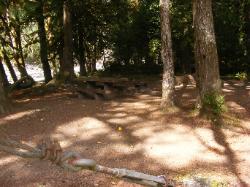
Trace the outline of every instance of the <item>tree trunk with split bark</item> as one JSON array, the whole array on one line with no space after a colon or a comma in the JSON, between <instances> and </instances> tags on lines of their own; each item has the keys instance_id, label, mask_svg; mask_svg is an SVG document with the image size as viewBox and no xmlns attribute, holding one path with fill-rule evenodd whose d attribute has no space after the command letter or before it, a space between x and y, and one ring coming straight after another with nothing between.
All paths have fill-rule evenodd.
<instances>
[{"instance_id":1,"label":"tree trunk with split bark","mask_svg":"<svg viewBox=\"0 0 250 187\"><path fill-rule=\"evenodd\" d=\"M84 42L83 29L82 27L79 22L78 29L78 44L79 60L80 70L80 74L81 76L85 76L86 74L86 67L85 69L86 61L86 55L85 55L86 53L84 45Z\"/></svg>"},{"instance_id":2,"label":"tree trunk with split bark","mask_svg":"<svg viewBox=\"0 0 250 187\"><path fill-rule=\"evenodd\" d=\"M245 24L244 28L245 32L245 40L244 38L245 42L246 50L247 54L246 55L246 59L248 63L248 67L250 70L250 1L248 0L246 0L244 6L244 20Z\"/></svg>"},{"instance_id":3,"label":"tree trunk with split bark","mask_svg":"<svg viewBox=\"0 0 250 187\"><path fill-rule=\"evenodd\" d=\"M193 14L194 34L195 40L194 47L196 67L196 72L198 92L199 92L198 97L198 107L203 108L203 99L206 94L216 93L220 93L221 89L221 84L219 72L219 67L217 49L214 29L212 9L212 0L193 0Z\"/></svg>"},{"instance_id":4,"label":"tree trunk with split bark","mask_svg":"<svg viewBox=\"0 0 250 187\"><path fill-rule=\"evenodd\" d=\"M64 0L63 13L63 21L64 39L63 56L63 60L61 64L60 71L60 75L63 76L64 79L71 79L75 77L74 71L73 56L73 45L72 38L73 40L72 31L72 24L70 6L70 1L68 0Z\"/></svg>"},{"instance_id":5,"label":"tree trunk with split bark","mask_svg":"<svg viewBox=\"0 0 250 187\"><path fill-rule=\"evenodd\" d=\"M8 111L10 107L8 99L6 95L5 89L4 82L2 78L3 77L2 72L1 70L0 73L0 114L4 113ZM0 62L1 63L2 63L1 59Z\"/></svg>"},{"instance_id":6,"label":"tree trunk with split bark","mask_svg":"<svg viewBox=\"0 0 250 187\"><path fill-rule=\"evenodd\" d=\"M0 56L0 74L2 79L3 85L6 89L9 85L8 79L3 65L3 62Z\"/></svg>"},{"instance_id":7,"label":"tree trunk with split bark","mask_svg":"<svg viewBox=\"0 0 250 187\"><path fill-rule=\"evenodd\" d=\"M9 58L8 55L7 56L5 49L3 52L4 60L6 65L13 80L13 82L16 82L17 80L17 76L13 67L12 63L11 63Z\"/></svg>"},{"instance_id":8,"label":"tree trunk with split bark","mask_svg":"<svg viewBox=\"0 0 250 187\"><path fill-rule=\"evenodd\" d=\"M164 108L170 107L174 106L174 64L173 60L172 43L171 35L170 18L170 11L169 13L170 5L170 0L160 0L160 7L161 27L161 56L163 64L163 70L162 91L162 97L161 106Z\"/></svg>"},{"instance_id":9,"label":"tree trunk with split bark","mask_svg":"<svg viewBox=\"0 0 250 187\"><path fill-rule=\"evenodd\" d=\"M16 23L14 27L15 33L14 38L14 42L16 50L16 52L15 57L14 57L17 63L17 66L20 73L21 77L27 77L28 75L26 68L24 59L22 43L21 38L21 26L19 25L20 21L19 19L19 15L17 15L16 20L17 23Z\"/></svg>"},{"instance_id":10,"label":"tree trunk with split bark","mask_svg":"<svg viewBox=\"0 0 250 187\"><path fill-rule=\"evenodd\" d=\"M24 67L23 69L22 63L21 65L18 49L18 47L15 41L13 34L10 33L12 33L11 28L10 20L9 15L9 11L7 7L6 10L0 18L1 18L2 23L4 27L5 33L5 38L8 38L9 40L9 44L11 48L13 51L13 56L16 62L17 67L19 72L20 72L21 76L26 76L25 69ZM14 82L18 79L17 78L14 71L12 71L13 69L14 68L10 69L12 67L8 66L12 64L8 63L10 61L7 54L6 53L7 51L5 50L6 44L7 43L1 42L3 49L4 59L8 67Z\"/></svg>"},{"instance_id":11,"label":"tree trunk with split bark","mask_svg":"<svg viewBox=\"0 0 250 187\"><path fill-rule=\"evenodd\" d=\"M39 7L38 5L37 11L38 17L37 15L38 30L38 34L40 42L40 56L43 69L45 81L47 84L52 78L50 66L48 61L47 46L47 40L45 28L44 22L43 7L43 0L40 0L39 3Z\"/></svg>"}]
</instances>

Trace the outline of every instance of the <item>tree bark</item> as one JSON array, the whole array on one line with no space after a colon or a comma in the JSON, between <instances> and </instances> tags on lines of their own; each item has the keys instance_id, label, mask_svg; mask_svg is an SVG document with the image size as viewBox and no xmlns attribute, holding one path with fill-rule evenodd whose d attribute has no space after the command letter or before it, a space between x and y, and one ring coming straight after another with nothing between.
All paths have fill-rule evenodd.
<instances>
[{"instance_id":1,"label":"tree bark","mask_svg":"<svg viewBox=\"0 0 250 187\"><path fill-rule=\"evenodd\" d=\"M17 63L18 69L20 71L21 77L27 77L28 75L25 65L25 63L23 53L21 38L21 28L19 24L18 26L19 20L19 18L15 18L17 19L17 24L15 26L15 32L16 34L14 38L15 42L16 54L15 59Z\"/></svg>"},{"instance_id":2,"label":"tree bark","mask_svg":"<svg viewBox=\"0 0 250 187\"><path fill-rule=\"evenodd\" d=\"M199 93L198 100L198 107L203 107L202 102L206 94L215 93L213 92L219 93L221 90L221 84L219 72L219 67L217 49L215 35L214 30L212 8L212 0L193 0L193 13L194 35L195 39L194 48L196 68L197 84L198 89Z\"/></svg>"},{"instance_id":3,"label":"tree bark","mask_svg":"<svg viewBox=\"0 0 250 187\"><path fill-rule=\"evenodd\" d=\"M247 54L246 57L246 58L249 65L250 60L250 1L246 0L244 6L244 15L245 29L244 27L245 33L245 46ZM248 64L249 72L250 70L250 64L249 66Z\"/></svg>"},{"instance_id":4,"label":"tree bark","mask_svg":"<svg viewBox=\"0 0 250 187\"><path fill-rule=\"evenodd\" d=\"M16 82L17 81L17 77L14 69L12 64L11 63L8 55L6 50L5 49L3 44L3 57L6 65L8 69L13 80L13 82Z\"/></svg>"},{"instance_id":5,"label":"tree bark","mask_svg":"<svg viewBox=\"0 0 250 187\"><path fill-rule=\"evenodd\" d=\"M3 85L6 89L9 85L9 84L7 76L4 69L3 62L0 56L0 73L2 80Z\"/></svg>"},{"instance_id":6,"label":"tree bark","mask_svg":"<svg viewBox=\"0 0 250 187\"><path fill-rule=\"evenodd\" d=\"M3 113L7 112L10 108L9 102L6 95L4 84L2 77L3 77L2 75L2 71L0 71L0 114ZM2 62L0 58L0 62L2 65Z\"/></svg>"},{"instance_id":7,"label":"tree bark","mask_svg":"<svg viewBox=\"0 0 250 187\"><path fill-rule=\"evenodd\" d=\"M96 67L97 57L97 41L95 40L94 48L94 52L91 63L91 73L93 73L97 71ZM96 34L96 31L95 32Z\"/></svg>"},{"instance_id":8,"label":"tree bark","mask_svg":"<svg viewBox=\"0 0 250 187\"><path fill-rule=\"evenodd\" d=\"M50 81L52 78L50 66L48 61L47 46L47 41L45 28L44 24L43 7L43 0L40 0L40 4L37 10L38 18L37 16L38 28L38 34L40 41L40 53L41 61L43 69L45 81L46 83Z\"/></svg>"},{"instance_id":9,"label":"tree bark","mask_svg":"<svg viewBox=\"0 0 250 187\"><path fill-rule=\"evenodd\" d=\"M173 60L172 43L171 35L170 18L169 7L170 9L170 0L160 0L160 7L161 27L161 56L163 64L163 70L162 91L162 97L161 106L164 108L170 107L174 106L174 64Z\"/></svg>"},{"instance_id":10,"label":"tree bark","mask_svg":"<svg viewBox=\"0 0 250 187\"><path fill-rule=\"evenodd\" d=\"M4 25L6 34L9 39L10 45L10 46L12 49L14 54L14 58L16 62L19 73L20 71L21 77L24 77L28 75L24 64L22 64L20 57L18 44L17 40L18 40L17 38L12 36L11 33L11 29L10 24L11 26L8 14L8 9L6 9L6 11L1 18L3 25ZM19 42L21 42L20 26L19 26L15 28L16 35L19 35Z\"/></svg>"},{"instance_id":11,"label":"tree bark","mask_svg":"<svg viewBox=\"0 0 250 187\"><path fill-rule=\"evenodd\" d=\"M72 48L73 50L72 33L72 22L71 18L70 5L69 6L70 1L68 0L64 0L63 13L63 20L64 38L63 59L60 69L60 75L64 77L66 79L71 79L75 77L74 70L73 57L73 53Z\"/></svg>"},{"instance_id":12,"label":"tree bark","mask_svg":"<svg viewBox=\"0 0 250 187\"><path fill-rule=\"evenodd\" d=\"M79 55L79 59L80 71L80 75L82 76L86 75L86 70L85 66L86 62L86 58L83 38L83 32L81 26L78 26L78 39Z\"/></svg>"}]
</instances>

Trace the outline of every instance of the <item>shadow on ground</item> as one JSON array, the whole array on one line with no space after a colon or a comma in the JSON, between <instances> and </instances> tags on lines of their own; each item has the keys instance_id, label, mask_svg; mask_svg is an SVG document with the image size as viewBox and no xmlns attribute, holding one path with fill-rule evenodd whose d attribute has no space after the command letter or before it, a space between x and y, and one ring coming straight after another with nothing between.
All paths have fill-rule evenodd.
<instances>
[{"instance_id":1,"label":"shadow on ground","mask_svg":"<svg viewBox=\"0 0 250 187\"><path fill-rule=\"evenodd\" d=\"M189 86L184 89L177 89L177 95L180 111L169 113L164 112L159 109L160 96L158 87L153 87L154 92L139 94L133 97L113 100L114 101L94 101L68 97L66 92L52 94L41 97L23 98L16 101L13 112L0 118L0 130L6 133L12 138L32 144L42 137L50 135L59 138L64 149L77 151L85 157L94 159L102 165L132 169L156 175L166 174L175 177L182 177L188 175L197 175L208 176L214 179L230 181L236 181L242 186L249 184L250 175L248 171L250 164L249 154L250 150L248 145L250 128L249 106L250 100L250 84L240 85L236 82L227 82L223 90L229 107L231 125L226 124L221 127L212 124L208 121L193 115L192 110L195 100L195 94L194 87ZM120 181L109 176L88 171L84 171L77 173L69 173L45 161L27 160L0 153L0 166L1 170L0 183L5 186L119 186Z\"/></svg>"}]
</instances>

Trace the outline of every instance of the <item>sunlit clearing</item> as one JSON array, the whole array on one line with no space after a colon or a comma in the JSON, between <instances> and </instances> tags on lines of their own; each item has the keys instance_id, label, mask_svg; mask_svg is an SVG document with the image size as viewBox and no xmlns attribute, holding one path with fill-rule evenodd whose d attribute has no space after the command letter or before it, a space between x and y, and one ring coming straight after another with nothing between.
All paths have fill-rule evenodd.
<instances>
[{"instance_id":1,"label":"sunlit clearing","mask_svg":"<svg viewBox=\"0 0 250 187\"><path fill-rule=\"evenodd\" d=\"M37 113L35 112L39 112L42 110L38 109L33 109L35 110L28 110L23 112L19 112L14 114L11 114L1 119L0 120L0 124L4 124L2 123L13 120L17 120L26 116L27 116Z\"/></svg>"},{"instance_id":2,"label":"sunlit clearing","mask_svg":"<svg viewBox=\"0 0 250 187\"><path fill-rule=\"evenodd\" d=\"M120 113L116 113L111 116L114 118L122 118L128 115L127 113L123 112L118 112ZM110 114L108 113L102 113L97 115L100 117L110 117Z\"/></svg>"},{"instance_id":3,"label":"sunlit clearing","mask_svg":"<svg viewBox=\"0 0 250 187\"><path fill-rule=\"evenodd\" d=\"M237 103L235 102L227 102L227 105L232 108L237 110L241 110L245 112L246 112L246 109Z\"/></svg>"},{"instance_id":4,"label":"sunlit clearing","mask_svg":"<svg viewBox=\"0 0 250 187\"><path fill-rule=\"evenodd\" d=\"M183 84L179 84L181 85L177 85L176 84L175 89L178 89L183 88Z\"/></svg>"},{"instance_id":5,"label":"sunlit clearing","mask_svg":"<svg viewBox=\"0 0 250 187\"><path fill-rule=\"evenodd\" d=\"M233 84L236 86L243 86L245 84L242 82L238 83Z\"/></svg>"},{"instance_id":6,"label":"sunlit clearing","mask_svg":"<svg viewBox=\"0 0 250 187\"><path fill-rule=\"evenodd\" d=\"M135 147L131 145L117 144L119 143L112 145L112 149L115 150L120 153L127 154L133 152L131 151L135 151L139 150L137 145L136 149Z\"/></svg>"},{"instance_id":7,"label":"sunlit clearing","mask_svg":"<svg viewBox=\"0 0 250 187\"><path fill-rule=\"evenodd\" d=\"M134 135L141 136L145 136L145 140L143 144L135 146L135 149L140 149L144 150L146 155L155 159L159 161L159 163L164 163L169 167L176 168L180 168L185 167L189 165L195 161L202 161L211 163L217 161L225 162L225 157L217 154L208 148L214 147L222 152L225 150L214 141L211 130L197 130L197 134L199 138L192 133L191 128L187 127L176 124L171 124L172 128L171 129L163 130L158 132L154 132L154 127L135 131Z\"/></svg>"},{"instance_id":8,"label":"sunlit clearing","mask_svg":"<svg viewBox=\"0 0 250 187\"><path fill-rule=\"evenodd\" d=\"M195 88L197 86L193 85L187 85L187 88Z\"/></svg>"},{"instance_id":9,"label":"sunlit clearing","mask_svg":"<svg viewBox=\"0 0 250 187\"><path fill-rule=\"evenodd\" d=\"M233 90L227 89L224 88L223 90L222 88L223 92L229 93L234 92Z\"/></svg>"},{"instance_id":10,"label":"sunlit clearing","mask_svg":"<svg viewBox=\"0 0 250 187\"><path fill-rule=\"evenodd\" d=\"M105 111L110 112L114 112L117 114L113 114L112 118L113 117L122 117L128 115L136 115L145 114L145 112L152 112L160 108L156 105L152 105L152 103L156 103L161 100L158 98L154 98L156 99L146 100L138 102L133 101L129 102L124 102L118 106L111 107L107 110ZM98 116L107 117L111 114L102 114ZM124 113L124 111L131 111L128 113Z\"/></svg>"},{"instance_id":11,"label":"sunlit clearing","mask_svg":"<svg viewBox=\"0 0 250 187\"><path fill-rule=\"evenodd\" d=\"M69 137L73 138L76 137L80 140L89 140L95 138L95 137L107 134L110 132L110 129L101 121L95 118L87 117L62 125L60 127L59 126L55 132L56 134L60 134L65 137ZM64 142L64 145L67 146L70 144L70 140L68 138L69 142L67 143L68 142Z\"/></svg>"},{"instance_id":12,"label":"sunlit clearing","mask_svg":"<svg viewBox=\"0 0 250 187\"><path fill-rule=\"evenodd\" d=\"M108 120L109 123L118 124L122 124L135 123L143 121L140 117L136 116L127 116L129 117L117 118L113 118Z\"/></svg>"},{"instance_id":13,"label":"sunlit clearing","mask_svg":"<svg viewBox=\"0 0 250 187\"><path fill-rule=\"evenodd\" d=\"M15 156L7 156L9 157L1 158L0 161L0 166L8 165L9 164L15 162L20 159L19 157Z\"/></svg>"},{"instance_id":14,"label":"sunlit clearing","mask_svg":"<svg viewBox=\"0 0 250 187\"><path fill-rule=\"evenodd\" d=\"M118 114L114 114L113 117L118 117L119 118L127 116L127 113L116 113Z\"/></svg>"}]
</instances>

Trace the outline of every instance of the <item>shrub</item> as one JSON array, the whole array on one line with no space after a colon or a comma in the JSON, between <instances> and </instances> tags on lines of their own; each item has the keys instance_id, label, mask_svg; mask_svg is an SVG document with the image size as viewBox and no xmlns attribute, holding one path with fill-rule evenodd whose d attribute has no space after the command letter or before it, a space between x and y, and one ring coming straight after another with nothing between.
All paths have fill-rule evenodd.
<instances>
[{"instance_id":1,"label":"shrub","mask_svg":"<svg viewBox=\"0 0 250 187\"><path fill-rule=\"evenodd\" d=\"M248 79L248 76L246 72L239 72L235 74L235 77L236 79L244 81Z\"/></svg>"},{"instance_id":2,"label":"shrub","mask_svg":"<svg viewBox=\"0 0 250 187\"><path fill-rule=\"evenodd\" d=\"M202 101L203 107L202 107L206 112L210 112L215 115L219 115L223 112L226 111L225 101L224 96L219 93L215 92L211 92L206 94L205 94Z\"/></svg>"}]
</instances>

